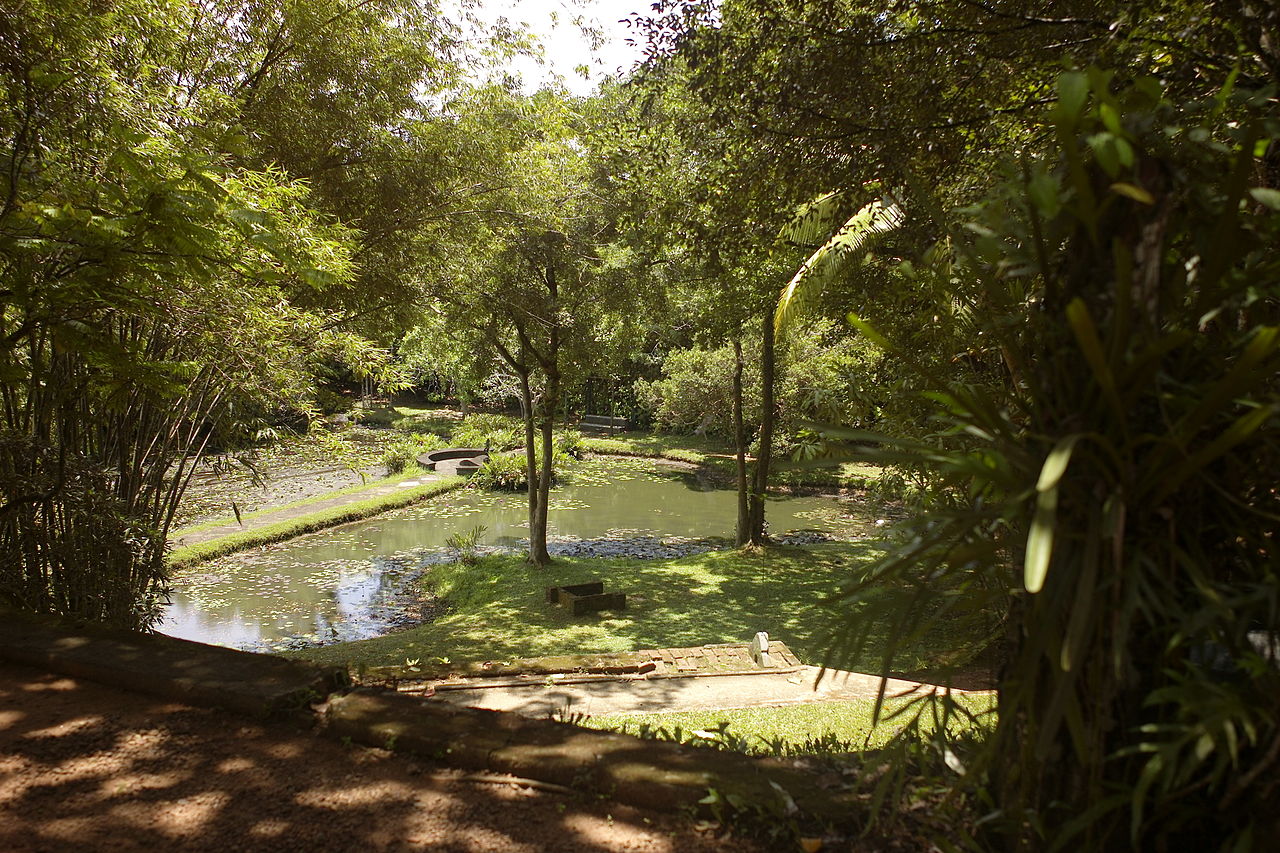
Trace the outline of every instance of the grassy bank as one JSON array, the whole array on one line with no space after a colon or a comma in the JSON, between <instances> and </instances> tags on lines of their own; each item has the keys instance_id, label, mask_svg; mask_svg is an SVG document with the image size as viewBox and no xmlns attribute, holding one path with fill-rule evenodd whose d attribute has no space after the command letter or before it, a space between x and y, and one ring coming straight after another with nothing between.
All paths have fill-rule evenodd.
<instances>
[{"instance_id":1,"label":"grassy bank","mask_svg":"<svg viewBox=\"0 0 1280 853\"><path fill-rule=\"evenodd\" d=\"M849 751L881 748L903 727L915 711L908 708L908 699L887 698L879 725L873 725L874 699L831 701L788 706L774 706L727 710L588 717L577 722L582 726L641 735L654 734L679 741L721 741L740 751L761 755L802 754L824 751ZM978 714L994 710L994 696L989 694L955 697L971 713ZM896 718L894 712L904 712Z\"/></svg>"},{"instance_id":2,"label":"grassy bank","mask_svg":"<svg viewBox=\"0 0 1280 853\"><path fill-rule=\"evenodd\" d=\"M407 487L393 492L301 514L281 521L256 527L205 542L175 549L170 555L169 564L172 569L178 570L228 554L279 541L340 524L366 518L388 510L403 507L457 488L465 484L465 478L450 477L413 487ZM356 494L409 478L415 474L406 474L360 486L329 493L309 499L243 516L244 521L284 511L293 511L328 501L337 496ZM229 522L221 521L177 532L174 538Z\"/></svg>"},{"instance_id":3,"label":"grassy bank","mask_svg":"<svg viewBox=\"0 0 1280 853\"><path fill-rule=\"evenodd\" d=\"M756 631L767 630L774 639L784 641L806 662L819 662L846 614L820 606L821 599L849 577L857 576L881 547L874 542L829 543L801 548L772 548L760 554L722 551L669 560L565 558L539 570L516 556L491 557L471 566L455 563L433 568L428 580L436 594L448 600L453 610L431 624L378 638L302 651L295 654L322 662L372 666L401 665L408 659L497 660L558 654L576 654L747 641ZM577 618L545 603L545 586L580 582L600 578L608 589L628 592L627 610ZM955 622L941 635L928 638L928 646L902 650L902 669L926 669L938 654L962 647L977 631ZM876 666L875 653L862 660L842 662L852 668Z\"/></svg>"},{"instance_id":4,"label":"grassy bank","mask_svg":"<svg viewBox=\"0 0 1280 853\"><path fill-rule=\"evenodd\" d=\"M726 477L736 476L736 466L733 449L722 442L698 436L629 432L610 437L584 437L582 447L589 453L663 458L705 466ZM879 489L890 485L884 481L884 472L877 466L860 463L845 463L837 467L820 469L786 470L782 460L773 471L773 483L779 486L845 489Z\"/></svg>"}]
</instances>

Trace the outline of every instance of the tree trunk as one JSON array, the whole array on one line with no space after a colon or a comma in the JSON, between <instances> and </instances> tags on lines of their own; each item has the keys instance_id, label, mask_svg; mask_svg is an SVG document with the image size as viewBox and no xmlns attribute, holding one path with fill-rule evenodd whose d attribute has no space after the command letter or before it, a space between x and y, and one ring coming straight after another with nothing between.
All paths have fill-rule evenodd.
<instances>
[{"instance_id":1,"label":"tree trunk","mask_svg":"<svg viewBox=\"0 0 1280 853\"><path fill-rule=\"evenodd\" d=\"M553 439L555 406L552 397L544 403L545 410L540 423L542 464L537 485L538 501L536 522L531 524L530 553L529 559L536 565L542 566L551 562L547 547L547 516L549 504L549 492L554 471L553 466L554 437Z\"/></svg>"},{"instance_id":2,"label":"tree trunk","mask_svg":"<svg viewBox=\"0 0 1280 853\"><path fill-rule=\"evenodd\" d=\"M519 371L522 409L524 417L527 488L529 515L529 561L539 563L537 545L539 540L538 529L539 519L545 519L545 515L539 513L540 490L539 486L534 416L528 369ZM543 554L545 554L545 529L541 536Z\"/></svg>"},{"instance_id":3,"label":"tree trunk","mask_svg":"<svg viewBox=\"0 0 1280 853\"><path fill-rule=\"evenodd\" d=\"M561 391L560 374L558 368L558 353L560 345L560 327L557 319L558 285L553 264L548 263L545 274L545 281L550 299L548 343L545 356L539 358L546 379L541 408L542 467L537 484L536 519L531 522L529 560L539 567L551 562L547 547L547 520L551 482L554 474L553 460L555 414Z\"/></svg>"},{"instance_id":4,"label":"tree trunk","mask_svg":"<svg viewBox=\"0 0 1280 853\"><path fill-rule=\"evenodd\" d=\"M748 542L750 521L748 506L748 481L746 461L747 442L743 414L743 394L742 377L744 369L742 346L740 336L733 339L735 360L732 383L733 411L733 422L736 464L737 504L736 545L741 546Z\"/></svg>"},{"instance_id":5,"label":"tree trunk","mask_svg":"<svg viewBox=\"0 0 1280 853\"><path fill-rule=\"evenodd\" d=\"M765 496L769 483L776 404L774 397L775 367L774 331L770 316L766 315L763 325L763 333L761 365L762 404L761 427L759 437L760 448L757 455L748 513L749 527L748 544L759 546L767 541L765 530Z\"/></svg>"}]
</instances>

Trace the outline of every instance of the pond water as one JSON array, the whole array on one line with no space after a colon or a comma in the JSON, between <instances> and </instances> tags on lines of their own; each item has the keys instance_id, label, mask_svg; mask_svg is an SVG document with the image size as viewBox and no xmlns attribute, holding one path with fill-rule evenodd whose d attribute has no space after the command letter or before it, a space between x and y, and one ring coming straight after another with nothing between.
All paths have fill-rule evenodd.
<instances>
[{"instance_id":1,"label":"pond water","mask_svg":"<svg viewBox=\"0 0 1280 853\"><path fill-rule=\"evenodd\" d=\"M416 581L434 563L448 558L447 536L484 525L483 545L522 551L528 534L526 495L462 489L409 508L204 563L174 578L172 599L160 631L173 636L240 648L280 649L377 636L431 617L432 601L421 598ZM631 553L658 556L722 546L724 542L688 541L732 536L736 520L736 492L717 488L689 472L663 467L647 460L593 459L575 465L565 484L553 491L549 513L551 553ZM819 531L835 538L856 539L870 531L874 519L856 504L831 498L802 497L771 500L767 516L774 536L796 530Z\"/></svg>"}]
</instances>

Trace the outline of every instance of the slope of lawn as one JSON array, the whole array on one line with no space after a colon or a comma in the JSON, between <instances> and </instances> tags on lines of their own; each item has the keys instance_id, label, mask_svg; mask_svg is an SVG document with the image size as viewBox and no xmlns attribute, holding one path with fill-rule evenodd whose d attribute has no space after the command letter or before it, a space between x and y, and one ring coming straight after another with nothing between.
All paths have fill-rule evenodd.
<instances>
[{"instance_id":1,"label":"slope of lawn","mask_svg":"<svg viewBox=\"0 0 1280 853\"><path fill-rule=\"evenodd\" d=\"M375 666L403 665L408 660L484 661L548 655L609 652L747 641L756 631L767 631L773 639L784 641L806 662L820 663L830 635L847 615L821 606L821 600L849 577L857 575L882 546L874 542L829 543L801 548L773 548L755 554L729 550L667 560L564 558L541 570L514 556L488 557L473 565L454 563L434 568L427 581L435 593L448 601L452 611L430 624L382 637L293 653L322 662ZM577 618L545 602L545 587L590 580L603 579L607 590L628 592L627 610ZM956 622L928 642L929 648L904 649L898 669L922 670L939 654L951 655L979 632ZM847 667L874 666L875 657L842 663Z\"/></svg>"}]
</instances>

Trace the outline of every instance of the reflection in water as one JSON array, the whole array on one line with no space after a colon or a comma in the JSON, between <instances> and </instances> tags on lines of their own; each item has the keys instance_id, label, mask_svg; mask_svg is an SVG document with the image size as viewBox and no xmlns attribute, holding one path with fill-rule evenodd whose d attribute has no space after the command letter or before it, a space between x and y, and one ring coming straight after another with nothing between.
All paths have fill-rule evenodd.
<instances>
[{"instance_id":1,"label":"reflection in water","mask_svg":"<svg viewBox=\"0 0 1280 853\"><path fill-rule=\"evenodd\" d=\"M420 617L416 580L443 557L446 537L482 524L488 529L481 544L517 549L524 547L528 529L525 495L467 490L449 493L417 506L212 561L173 579L173 597L161 630L169 635L235 647L272 647L289 638L301 644L373 637ZM550 535L575 538L642 536L699 538L732 535L736 519L736 497L734 491L714 489L694 475L661 470L646 460L590 460L574 467L571 481L553 492L549 513ZM788 498L769 502L770 529L776 534L797 529L819 530L844 538L856 538L867 530L869 521L854 505L827 498Z\"/></svg>"}]
</instances>

